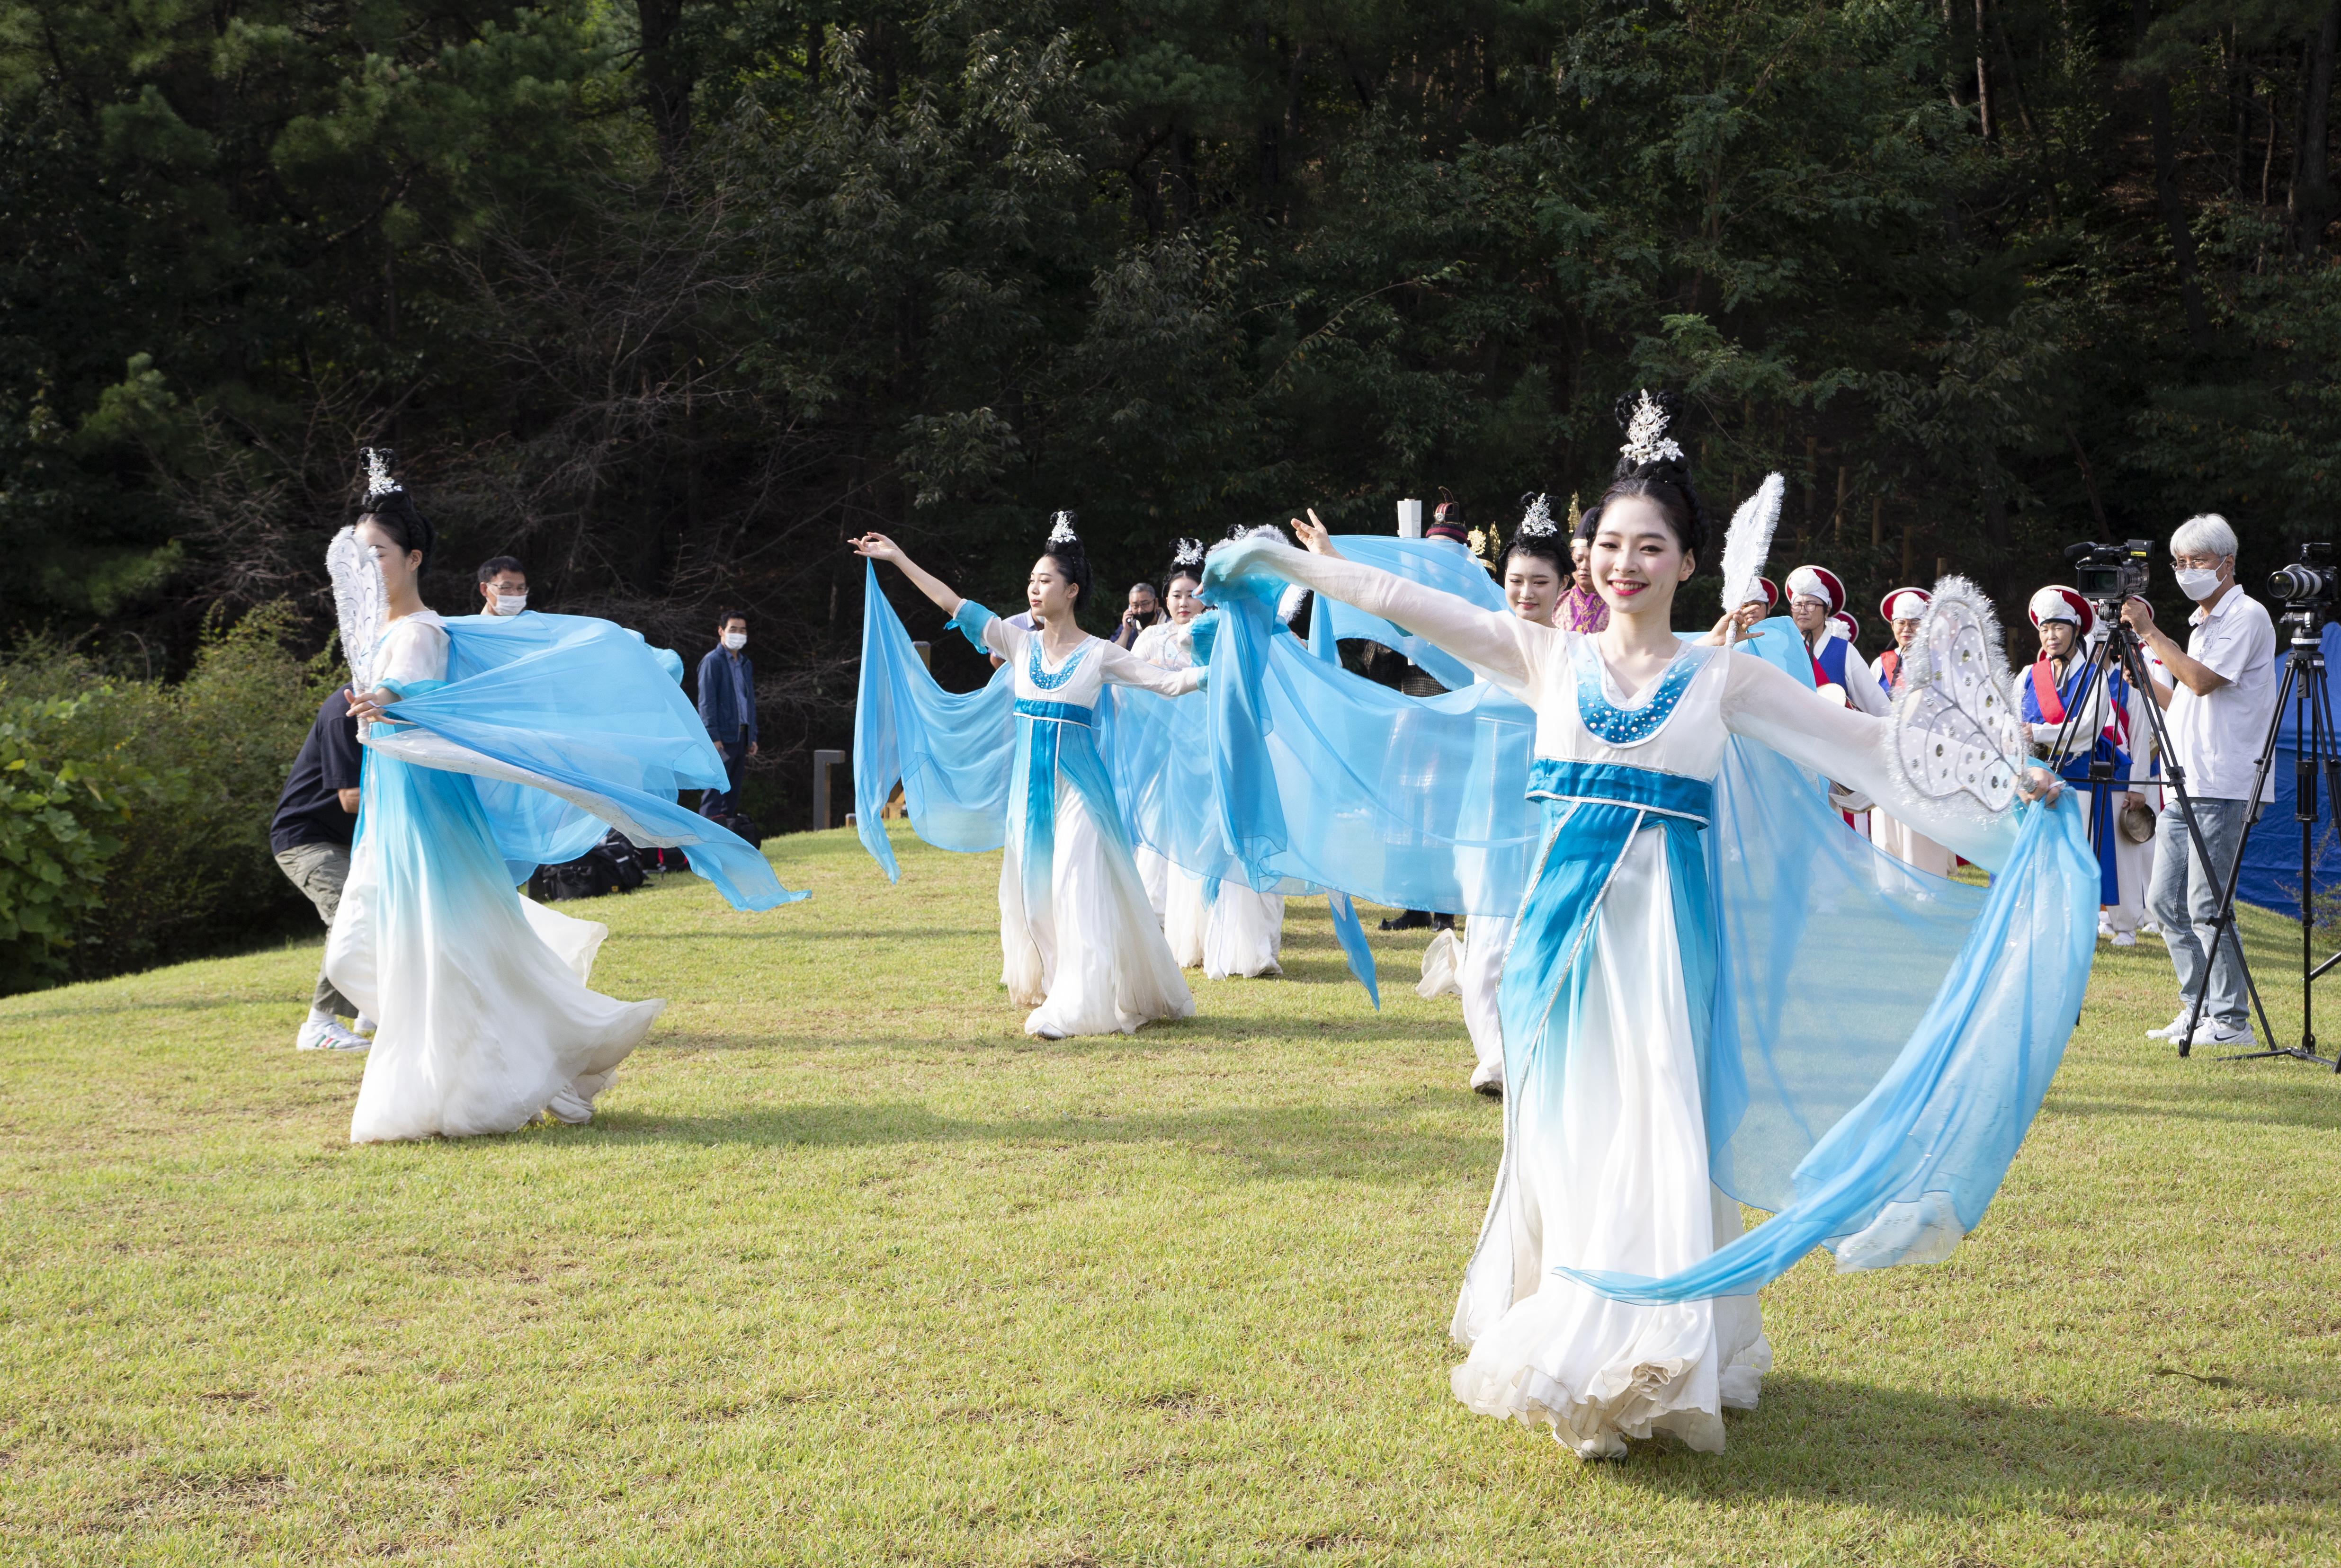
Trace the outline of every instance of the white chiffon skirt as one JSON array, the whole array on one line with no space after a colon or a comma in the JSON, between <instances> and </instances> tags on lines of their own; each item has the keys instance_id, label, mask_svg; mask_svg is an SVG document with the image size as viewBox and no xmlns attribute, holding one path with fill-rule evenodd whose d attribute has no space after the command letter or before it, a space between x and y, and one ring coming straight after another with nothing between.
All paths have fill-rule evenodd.
<instances>
[{"instance_id":1,"label":"white chiffon skirt","mask_svg":"<svg viewBox=\"0 0 2341 1568\"><path fill-rule=\"evenodd\" d=\"M1204 879L1166 862L1168 885L1162 919L1165 940L1175 962L1182 968L1200 968L1211 980L1280 974L1284 896L1260 893L1239 883L1221 882L1217 899L1206 903Z\"/></svg>"},{"instance_id":2,"label":"white chiffon skirt","mask_svg":"<svg viewBox=\"0 0 2341 1568\"><path fill-rule=\"evenodd\" d=\"M1585 1456L1621 1454L1627 1440L1671 1432L1697 1451L1722 1449L1722 1408L1752 1406L1771 1358L1753 1295L1656 1306L1618 1303L1552 1275L1553 1265L1665 1276L1700 1260L1740 1228L1738 1206L1710 1186L1700 1090L1662 835L1653 829L1636 835L1608 888L1588 950L1584 984L1574 1021L1555 1016L1548 1039L1526 1062L1507 1061L1507 1146L1486 1227L1465 1278L1450 1332L1470 1353L1451 1375L1454 1394L1472 1410L1546 1426Z\"/></svg>"},{"instance_id":3,"label":"white chiffon skirt","mask_svg":"<svg viewBox=\"0 0 2341 1568\"><path fill-rule=\"evenodd\" d=\"M1193 1016L1193 998L1158 924L1134 863L1126 852L1100 835L1077 789L1063 783L1058 789L1048 905L1030 911L1024 908L1019 848L1012 836L1003 857L1000 891L1004 981L1017 1005L1031 1009L1023 1025L1026 1033L1050 1038L1135 1031L1151 1020Z\"/></svg>"},{"instance_id":4,"label":"white chiffon skirt","mask_svg":"<svg viewBox=\"0 0 2341 1568\"><path fill-rule=\"evenodd\" d=\"M346 997L378 1022L351 1124L354 1143L510 1132L546 1111L576 1123L590 1119L593 1102L664 1007L659 999L625 1003L594 993L586 983L607 928L534 905L514 891L469 778L369 753L364 772L366 819L328 941L324 970Z\"/></svg>"},{"instance_id":5,"label":"white chiffon skirt","mask_svg":"<svg viewBox=\"0 0 2341 1568\"><path fill-rule=\"evenodd\" d=\"M1467 1029L1476 1059L1469 1087L1500 1088L1504 1082L1504 1052L1499 1000L1502 966L1516 922L1513 917L1471 916L1465 922L1463 957L1457 968L1456 985L1460 994Z\"/></svg>"}]
</instances>

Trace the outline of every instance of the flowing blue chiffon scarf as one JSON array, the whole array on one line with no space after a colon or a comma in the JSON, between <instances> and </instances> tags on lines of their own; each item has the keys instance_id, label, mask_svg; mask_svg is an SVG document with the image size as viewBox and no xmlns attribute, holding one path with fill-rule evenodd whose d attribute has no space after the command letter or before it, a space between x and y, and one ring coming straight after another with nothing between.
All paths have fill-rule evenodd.
<instances>
[{"instance_id":1,"label":"flowing blue chiffon scarf","mask_svg":"<svg viewBox=\"0 0 2341 1568\"><path fill-rule=\"evenodd\" d=\"M1699 828L1678 814L1665 822L1685 959L1694 1006L1713 1179L1727 1194L1776 1216L1676 1277L1576 1275L1607 1295L1645 1302L1689 1300L1751 1291L1818 1245L1833 1247L1844 1269L1935 1259L1981 1219L2039 1104L2079 1009L2095 947L2096 875L2073 799L2025 811L2008 859L1987 891L1910 869L1846 829L1815 779L1766 747L1734 739ZM1544 1020L1520 999L1533 993L1551 1007L1598 919L1599 894L1644 806L1629 779L1586 782L1599 798L1557 807L1528 799L1534 715L1485 686L1418 702L1272 659L1272 603L1283 586L1271 549L1242 543L1212 553L1203 592L1221 611L1209 675L1217 803L1226 838L1256 867L1296 876L1343 875L1349 886L1390 904L1519 916L1503 992L1507 1047ZM1765 657L1810 685L1811 671L1787 621L1728 657ZM1568 862L1529 894L1531 864L1549 832ZM1515 965L1539 976L1532 992L1515 988Z\"/></svg>"},{"instance_id":2,"label":"flowing blue chiffon scarf","mask_svg":"<svg viewBox=\"0 0 2341 1568\"><path fill-rule=\"evenodd\" d=\"M882 812L898 781L911 829L927 844L962 854L1000 849L1016 819L1038 819L1034 790L1049 786L1057 774L1028 756L1037 743L1062 763L1067 747L1050 724L1019 736L1033 720L1018 713L1013 669L1003 663L982 688L968 693L950 693L938 686L879 586L873 564L865 570L864 620L853 759L857 836L891 880L899 880L900 868L882 823ZM1096 797L1108 793L1125 844L1144 846L1210 884L1231 880L1266 891L1327 896L1345 961L1380 1006L1371 951L1346 893L1250 867L1223 842L1212 810L1210 714L1200 700L1165 698L1151 692L1109 685L1075 749L1091 750L1103 769L1104 781L1071 774L1099 821L1107 818ZM969 602L953 623L982 651L981 625L991 613ZM1312 663L1293 637L1279 630L1288 659ZM1030 853L1021 856L1028 880L1035 870Z\"/></svg>"},{"instance_id":3,"label":"flowing blue chiffon scarf","mask_svg":"<svg viewBox=\"0 0 2341 1568\"><path fill-rule=\"evenodd\" d=\"M470 774L515 882L541 864L557 864L585 853L613 826L639 845L677 848L735 908L764 909L808 897L784 888L758 849L677 802L681 789L724 787L723 764L666 663L674 655L649 648L637 633L594 618L533 613L518 617L450 617L448 678L406 690L390 711L396 719L453 744L441 748L393 729L369 741L414 764Z\"/></svg>"}]
</instances>

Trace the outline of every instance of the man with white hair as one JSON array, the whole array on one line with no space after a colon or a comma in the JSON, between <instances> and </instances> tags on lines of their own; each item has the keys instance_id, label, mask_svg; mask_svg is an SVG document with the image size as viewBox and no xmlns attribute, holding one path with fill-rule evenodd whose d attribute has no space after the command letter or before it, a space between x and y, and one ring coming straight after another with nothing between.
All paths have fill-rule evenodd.
<instances>
[{"instance_id":1,"label":"man with white hair","mask_svg":"<svg viewBox=\"0 0 2341 1568\"><path fill-rule=\"evenodd\" d=\"M2170 546L2177 587L2197 604L2185 648L2158 628L2145 600L2129 598L2120 615L2171 676L2171 685L2157 680L2154 700L2166 710L2172 769L2184 779L2211 864L2195 853L2175 791L2167 799L2157 820L2149 905L2165 935L2182 995L2178 1015L2149 1037L2172 1038L2185 1027L2197 990L2208 986L2193 1046L2246 1045L2252 1037L2239 943L2233 929L2216 952L2206 954L2207 939L2227 875L2256 806L2246 798L2276 698L2276 635L2266 610L2236 585L2236 539L2227 521L2215 513L2188 519L2173 535ZM2272 779L2260 801L2274 798Z\"/></svg>"},{"instance_id":2,"label":"man with white hair","mask_svg":"<svg viewBox=\"0 0 2341 1568\"><path fill-rule=\"evenodd\" d=\"M1877 717L1889 717L1891 706L1860 652L1829 626L1829 619L1844 610L1847 597L1841 580L1826 569L1804 564L1789 573L1785 583L1791 618L1805 640L1814 662L1816 687L1836 687L1848 707Z\"/></svg>"}]
</instances>

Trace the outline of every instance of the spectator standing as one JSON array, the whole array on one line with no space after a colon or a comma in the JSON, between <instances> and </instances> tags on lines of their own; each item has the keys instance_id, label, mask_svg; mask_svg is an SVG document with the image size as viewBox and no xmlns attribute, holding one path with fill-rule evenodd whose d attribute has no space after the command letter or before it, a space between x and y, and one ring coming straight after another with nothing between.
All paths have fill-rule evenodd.
<instances>
[{"instance_id":1,"label":"spectator standing","mask_svg":"<svg viewBox=\"0 0 2341 1568\"><path fill-rule=\"evenodd\" d=\"M483 601L481 613L491 616L516 616L526 610L529 591L526 573L521 562L513 557L499 555L483 562L478 570L477 579Z\"/></svg>"},{"instance_id":2,"label":"spectator standing","mask_svg":"<svg viewBox=\"0 0 2341 1568\"><path fill-rule=\"evenodd\" d=\"M1142 581L1131 584L1128 591L1125 610L1112 640L1117 645L1125 648L1133 648L1141 633L1162 621L1163 614L1160 597L1151 583Z\"/></svg>"},{"instance_id":3,"label":"spectator standing","mask_svg":"<svg viewBox=\"0 0 2341 1568\"><path fill-rule=\"evenodd\" d=\"M2248 799L2258 752L2274 708L2276 639L2270 614L2236 584L2236 538L2228 521L2216 514L2200 514L2179 526L2170 545L2177 585L2197 606L2185 648L2157 627L2151 607L2137 597L2127 600L2120 615L2171 677L2171 684L2155 681L2154 700L2166 710L2172 763L2182 771L2211 864L2195 852L2175 791L2161 809L2154 837L2156 855L2147 903L2170 951L2181 996L2177 1017L2148 1037L2169 1039L2185 1028L2197 991L2208 986L2192 1046L2226 1047L2252 1041L2239 943L2233 928L2215 953L2205 950L2226 875L2256 806ZM2274 797L2271 779L2260 803Z\"/></svg>"},{"instance_id":4,"label":"spectator standing","mask_svg":"<svg viewBox=\"0 0 2341 1568\"><path fill-rule=\"evenodd\" d=\"M350 870L352 849L360 802L361 752L345 689L325 699L299 751L271 822L270 839L274 858L287 878L312 901L328 929L332 928ZM363 1034L339 1023L343 1017L357 1019L357 1010L325 976L321 966L314 991L312 1007L296 1037L297 1049L364 1051L369 1045Z\"/></svg>"},{"instance_id":5,"label":"spectator standing","mask_svg":"<svg viewBox=\"0 0 2341 1568\"><path fill-rule=\"evenodd\" d=\"M726 763L727 789L703 792L701 815L718 819L738 813L738 792L746 760L758 753L752 663L746 656L747 623L744 614L728 610L718 614L718 645L704 657L699 665L697 700L698 714Z\"/></svg>"}]
</instances>

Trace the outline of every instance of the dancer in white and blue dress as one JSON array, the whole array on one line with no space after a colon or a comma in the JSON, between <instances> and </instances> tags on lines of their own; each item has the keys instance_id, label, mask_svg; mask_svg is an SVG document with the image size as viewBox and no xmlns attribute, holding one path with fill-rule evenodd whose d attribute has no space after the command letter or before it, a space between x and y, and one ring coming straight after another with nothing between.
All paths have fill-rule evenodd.
<instances>
[{"instance_id":1,"label":"dancer in white and blue dress","mask_svg":"<svg viewBox=\"0 0 2341 1568\"><path fill-rule=\"evenodd\" d=\"M542 1114L578 1123L660 1013L661 1000L617 1001L586 986L607 928L539 907L514 890L534 863L574 858L615 824L639 843L676 846L740 908L764 908L791 899L753 847L676 805L677 789L722 774L688 704L641 639L603 620L559 616L443 619L423 605L416 581L434 541L430 526L390 473L389 453L371 453L367 511L330 551L364 744L362 808L350 874L329 938L324 969L344 994L378 1022L351 1123L354 1143L512 1131Z\"/></svg>"},{"instance_id":2,"label":"dancer in white and blue dress","mask_svg":"<svg viewBox=\"0 0 2341 1568\"><path fill-rule=\"evenodd\" d=\"M1028 580L1027 603L1037 630L1026 632L959 594L917 565L892 540L874 532L854 541L858 554L894 563L973 643L1013 667L1017 736L1000 893L1004 983L1017 1005L1028 1008L1025 1031L1043 1039L1135 1031L1150 1020L1191 1017L1193 999L1152 911L1132 855L1111 779L1094 739L1097 710L1110 683L1179 697L1199 687L1200 670L1164 670L1081 629L1075 615L1089 595L1091 571L1068 513L1061 512Z\"/></svg>"},{"instance_id":3,"label":"dancer in white and blue dress","mask_svg":"<svg viewBox=\"0 0 2341 1568\"><path fill-rule=\"evenodd\" d=\"M1162 924L1170 950L1183 968L1200 968L1210 980L1280 975L1285 898L1281 893L1259 891L1231 878L1207 878L1141 847L1137 854L1142 873L1151 859L1163 868ZM1199 540L1180 540L1165 587L1170 619L1141 632L1131 649L1138 657L1166 670L1187 670L1195 664L1192 626L1205 607L1198 595L1205 551ZM1181 801L1186 810L1208 812L1208 799Z\"/></svg>"},{"instance_id":4,"label":"dancer in white and blue dress","mask_svg":"<svg viewBox=\"0 0 2341 1568\"><path fill-rule=\"evenodd\" d=\"M1669 629L1674 595L1705 546L1705 525L1679 449L1647 405L1633 420L1619 479L1588 519L1593 577L1612 614L1605 630L1589 636L1499 613L1362 565L1255 540L1214 553L1205 594L1230 605L1259 577L1281 578L1390 620L1456 656L1531 706L1538 724L1529 788L1546 820L1500 983L1507 1103L1504 1161L1451 1326L1470 1355L1453 1374L1454 1393L1472 1410L1545 1425L1585 1458L1622 1455L1627 1440L1670 1431L1696 1450L1721 1449L1723 1408L1752 1404L1770 1360L1753 1289L1826 1238L1848 1267L1940 1256L1976 1219L2037 1103L2040 1058L2053 1067L2086 980L2088 948L2072 940L2086 917L2069 886L2080 849L2069 819L2019 843L2005 803L2013 771L2003 766L1973 788L2000 792L1997 813L1933 804L1902 785L1888 724L1828 703L1767 661L1681 641ZM1948 1151L1831 1128L1797 1166L1798 1202L1723 1253L1742 1228L1738 1206L1721 1189L1731 1132L1767 1089L1716 1046L1718 928L1702 835L1712 819L1732 737L1752 738L1794 762L1896 801L1898 812L1983 864L1999 867L2039 841L2059 871L2034 912L2043 930L2060 933L2063 985L2003 987L1937 1026L1949 1042L1929 1056L1925 1030L1896 1061L1882 1101L1845 1114L1845 1126L1904 1115L1920 1089L1978 1067L1959 1057L1961 1020L2054 999L2022 1019L2029 1055L2001 1072L2024 1087L1991 1101L1999 1116L1951 1123L1977 1142ZM1230 670L1243 653L1223 630Z\"/></svg>"}]
</instances>

